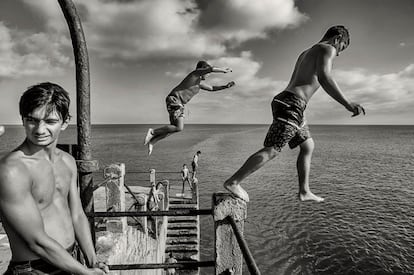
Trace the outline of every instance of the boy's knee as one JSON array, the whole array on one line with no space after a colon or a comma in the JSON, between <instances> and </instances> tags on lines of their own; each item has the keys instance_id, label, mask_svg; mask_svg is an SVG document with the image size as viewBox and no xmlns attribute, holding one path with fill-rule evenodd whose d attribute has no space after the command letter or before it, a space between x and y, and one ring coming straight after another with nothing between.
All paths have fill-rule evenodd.
<instances>
[{"instance_id":1,"label":"boy's knee","mask_svg":"<svg viewBox=\"0 0 414 275\"><path fill-rule=\"evenodd\" d=\"M306 141L300 145L300 149L301 153L306 154L312 154L312 153L314 149L314 143L312 139L310 139Z\"/></svg>"},{"instance_id":2,"label":"boy's knee","mask_svg":"<svg viewBox=\"0 0 414 275\"><path fill-rule=\"evenodd\" d=\"M272 159L276 157L278 152L274 147L264 147L262 150L266 151L269 158L270 159Z\"/></svg>"}]
</instances>

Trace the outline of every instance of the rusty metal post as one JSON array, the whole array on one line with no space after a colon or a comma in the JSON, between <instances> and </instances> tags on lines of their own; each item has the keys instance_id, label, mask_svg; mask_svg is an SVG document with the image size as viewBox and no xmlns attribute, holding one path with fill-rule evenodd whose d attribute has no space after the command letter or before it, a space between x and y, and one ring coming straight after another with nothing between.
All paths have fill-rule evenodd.
<instances>
[{"instance_id":1,"label":"rusty metal post","mask_svg":"<svg viewBox=\"0 0 414 275\"><path fill-rule=\"evenodd\" d=\"M91 133L90 110L90 84L89 63L86 43L80 19L75 6L72 0L58 0L58 1L68 25L73 47L76 70L77 109L77 126L79 151L77 156L80 188L81 198L84 210L86 213L94 211L93 198L93 189L92 172L99 169L97 160L92 160L90 141ZM94 232L94 223L90 219L91 229Z\"/></svg>"}]
</instances>

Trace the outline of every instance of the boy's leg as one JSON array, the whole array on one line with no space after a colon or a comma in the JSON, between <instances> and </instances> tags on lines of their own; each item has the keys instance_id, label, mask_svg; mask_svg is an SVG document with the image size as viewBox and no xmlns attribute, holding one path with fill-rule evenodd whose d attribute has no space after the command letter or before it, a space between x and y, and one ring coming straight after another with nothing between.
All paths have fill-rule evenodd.
<instances>
[{"instance_id":1,"label":"boy's leg","mask_svg":"<svg viewBox=\"0 0 414 275\"><path fill-rule=\"evenodd\" d=\"M189 186L191 191L193 190L192 184L189 179L188 176L186 180Z\"/></svg>"},{"instance_id":2,"label":"boy's leg","mask_svg":"<svg viewBox=\"0 0 414 275\"><path fill-rule=\"evenodd\" d=\"M182 131L184 127L184 117L178 117L174 123L176 124L167 125L153 130L152 131L152 136L153 136L148 143L148 155L151 155L153 148L154 145L159 141L165 138L169 135L178 132Z\"/></svg>"},{"instance_id":3,"label":"boy's leg","mask_svg":"<svg viewBox=\"0 0 414 275\"><path fill-rule=\"evenodd\" d=\"M152 133L153 137L150 141L153 145L157 142L163 139L169 135L178 132L182 131L184 127L184 118L182 117L178 117L175 122L175 124L167 125L161 127L153 130Z\"/></svg>"},{"instance_id":4,"label":"boy's leg","mask_svg":"<svg viewBox=\"0 0 414 275\"><path fill-rule=\"evenodd\" d=\"M242 188L241 188L240 184L245 178L251 174L256 171L273 158L277 155L277 151L272 147L264 147L249 157L239 170L227 180L225 181L224 186L225 188L236 196L248 202L249 198L247 192Z\"/></svg>"},{"instance_id":5,"label":"boy's leg","mask_svg":"<svg viewBox=\"0 0 414 275\"><path fill-rule=\"evenodd\" d=\"M307 138L304 142L300 144L300 150L297 161L297 168L299 184L299 199L302 201L313 200L319 202L323 201L324 199L320 197L315 195L310 191L309 182L309 177L311 164L311 160L314 147L314 143L312 138Z\"/></svg>"}]
</instances>

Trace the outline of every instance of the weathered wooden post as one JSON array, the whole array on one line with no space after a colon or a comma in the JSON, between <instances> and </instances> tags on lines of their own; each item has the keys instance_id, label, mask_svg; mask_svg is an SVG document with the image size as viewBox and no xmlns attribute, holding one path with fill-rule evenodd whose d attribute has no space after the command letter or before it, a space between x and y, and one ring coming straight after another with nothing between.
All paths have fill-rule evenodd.
<instances>
[{"instance_id":1,"label":"weathered wooden post","mask_svg":"<svg viewBox=\"0 0 414 275\"><path fill-rule=\"evenodd\" d=\"M168 210L169 208L169 193L170 189L169 182L168 180L163 180L162 183L164 191L164 197L163 210Z\"/></svg>"},{"instance_id":2,"label":"weathered wooden post","mask_svg":"<svg viewBox=\"0 0 414 275\"><path fill-rule=\"evenodd\" d=\"M76 73L77 107L77 121L78 143L79 148L78 155L78 166L80 190L83 207L86 213L94 212L93 197L93 187L92 172L99 170L98 161L92 159L92 155L90 145L91 132L90 111L90 80L88 55L86 43L80 19L76 10L74 3L70 0L58 0L69 28L74 54ZM93 217L90 222L93 238L95 240Z\"/></svg>"},{"instance_id":3,"label":"weathered wooden post","mask_svg":"<svg viewBox=\"0 0 414 275\"><path fill-rule=\"evenodd\" d=\"M116 163L105 167L104 172L104 177L109 179L109 180L106 186L107 190L107 199L106 197L107 211L110 212L116 212L125 211L125 190L124 186L125 168L125 164L121 163ZM106 222L107 231L115 233L121 233L126 231L127 227L127 217L122 217L118 218L107 218L107 224Z\"/></svg>"},{"instance_id":4,"label":"weathered wooden post","mask_svg":"<svg viewBox=\"0 0 414 275\"><path fill-rule=\"evenodd\" d=\"M138 211L147 211L147 209L148 195L146 194L141 193L136 195L137 200L135 203L135 210ZM137 217L137 222L138 220L140 224L145 235L148 235L148 228L147 217Z\"/></svg>"},{"instance_id":5,"label":"weathered wooden post","mask_svg":"<svg viewBox=\"0 0 414 275\"><path fill-rule=\"evenodd\" d=\"M192 198L191 196L192 203L197 204L198 204L199 200L198 193L199 195L198 190L198 179L196 178L194 178L191 183L191 192Z\"/></svg>"},{"instance_id":6,"label":"weathered wooden post","mask_svg":"<svg viewBox=\"0 0 414 275\"><path fill-rule=\"evenodd\" d=\"M220 275L231 274L238 275L242 275L242 266L243 260L241 251L231 225L227 217L229 216L233 218L240 232L243 234L244 226L244 222L247 217L247 204L241 200L231 197L229 193L215 193L213 196L213 213L215 228L215 274Z\"/></svg>"}]
</instances>

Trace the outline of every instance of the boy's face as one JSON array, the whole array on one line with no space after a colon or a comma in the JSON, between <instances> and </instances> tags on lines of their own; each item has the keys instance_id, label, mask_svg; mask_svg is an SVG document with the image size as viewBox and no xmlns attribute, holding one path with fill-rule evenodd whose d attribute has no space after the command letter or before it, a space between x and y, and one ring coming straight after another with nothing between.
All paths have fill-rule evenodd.
<instances>
[{"instance_id":1,"label":"boy's face","mask_svg":"<svg viewBox=\"0 0 414 275\"><path fill-rule=\"evenodd\" d=\"M24 117L23 118L23 125L25 129L27 138L32 144L39 146L48 146L56 142L58 138L61 131L66 129L69 123L63 121L60 115L56 111L52 111L48 115L46 106L41 107L37 108L31 113Z\"/></svg>"}]
</instances>

